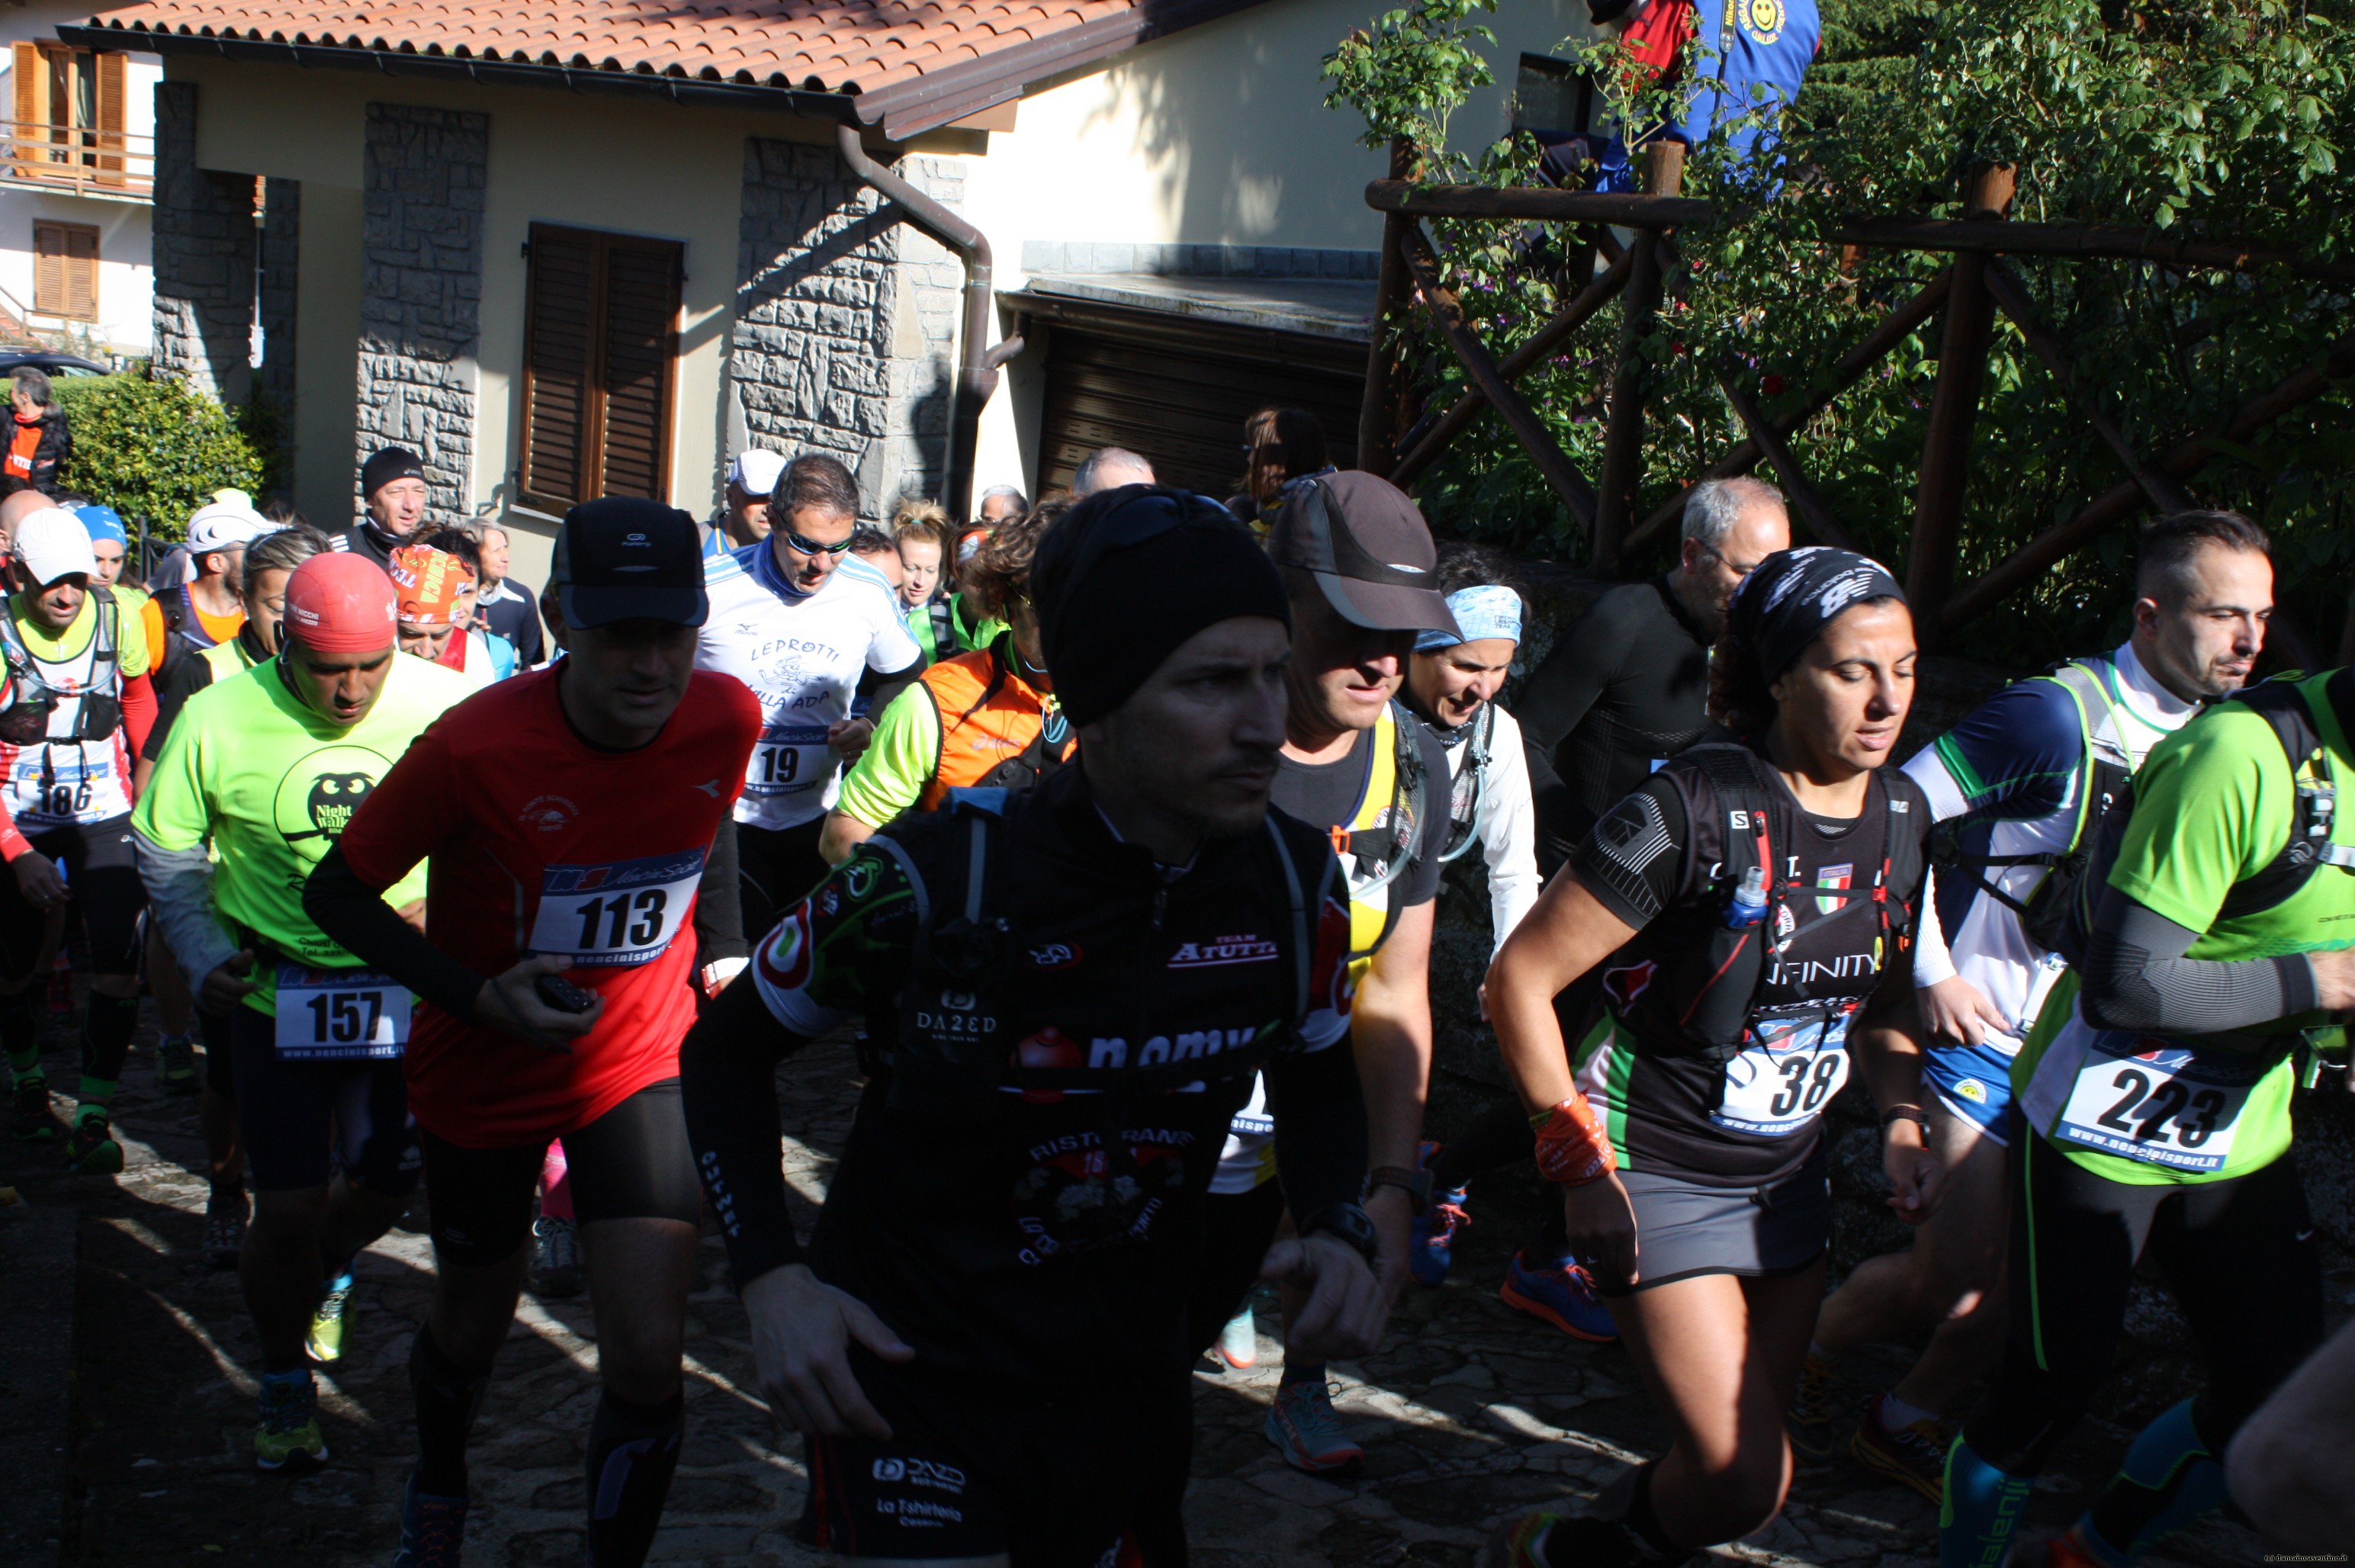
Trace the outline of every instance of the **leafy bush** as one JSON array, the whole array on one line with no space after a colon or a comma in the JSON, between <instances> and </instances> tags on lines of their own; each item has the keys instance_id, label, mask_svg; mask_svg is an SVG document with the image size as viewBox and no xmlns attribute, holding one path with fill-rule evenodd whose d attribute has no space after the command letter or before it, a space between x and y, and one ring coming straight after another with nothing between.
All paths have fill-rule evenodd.
<instances>
[{"instance_id":1,"label":"leafy bush","mask_svg":"<svg viewBox=\"0 0 2355 1568\"><path fill-rule=\"evenodd\" d=\"M1770 414L1806 403L1838 357L1947 261L1933 253L1870 249L1843 267L1834 231L1848 217L1959 217L1963 172L1977 161L2017 165L2016 221L2118 224L2155 233L2235 238L2315 261L2345 262L2355 251L2355 161L2339 156L2355 131L2355 71L2348 65L2354 0L1824 0L1825 49L1784 129L1783 156L1771 165L1737 166L1719 134L1689 154L1684 192L1716 203L1712 222L1680 233L1659 327L1643 350L1653 368L1639 517L1740 438L1718 378L1731 374ZM2346 330L2347 287L2299 279L2282 267L2229 272L2141 261L2022 257L2010 263L2073 364L2076 381L2148 462L2322 355ZM2199 503L2247 510L2274 531L2284 603L2326 659L2346 613L2347 568L2355 561L2355 406L2342 386L2212 456L2184 485ZM1955 580L1963 583L2126 476L2012 324L1998 316L1967 478ZM1939 338L1935 317L1792 441L1811 484L1852 534L1894 565L1905 560ZM1427 92L1380 57L1427 58L1476 34L1467 19L1486 0L1423 0L1346 42L1327 62L1336 102L1417 142L1433 180L1534 184L1535 149L1510 141L1470 153L1444 146L1444 125L1465 89L1460 70ZM1973 626L1969 644L1981 656L2024 665L2123 635L2132 528L2115 528ZM1441 528L1582 554L1574 527L1497 419L1487 413L1421 485L1425 509ZM1557 243L1535 226L1435 220L1429 225L1468 312L1499 357L1562 305ZM1614 304L1522 385L1572 460L1594 476L1621 318ZM1426 399L1450 401L1465 384L1460 367L1425 324L1405 317L1404 354ZM1662 101L1627 80L1615 41L1576 48L1628 123L1657 123Z\"/></svg>"},{"instance_id":2,"label":"leafy bush","mask_svg":"<svg viewBox=\"0 0 2355 1568\"><path fill-rule=\"evenodd\" d=\"M181 539L187 517L218 489L233 487L258 495L266 472L266 455L242 429L235 414L176 378L155 375L144 362L126 373L106 377L59 377L52 386L67 415L74 446L61 485L117 511L134 529L144 517L150 539Z\"/></svg>"}]
</instances>

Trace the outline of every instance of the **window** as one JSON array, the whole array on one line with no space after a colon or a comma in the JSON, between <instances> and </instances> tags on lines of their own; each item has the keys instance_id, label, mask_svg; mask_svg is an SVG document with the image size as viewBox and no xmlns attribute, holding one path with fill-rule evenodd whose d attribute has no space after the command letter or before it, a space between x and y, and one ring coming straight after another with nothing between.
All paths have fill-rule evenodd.
<instances>
[{"instance_id":1,"label":"window","mask_svg":"<svg viewBox=\"0 0 2355 1568\"><path fill-rule=\"evenodd\" d=\"M148 182L130 178L129 139L125 133L124 56L41 43L16 43L12 50L13 116L11 173L15 178L53 183L117 187Z\"/></svg>"},{"instance_id":2,"label":"window","mask_svg":"<svg viewBox=\"0 0 2355 1568\"><path fill-rule=\"evenodd\" d=\"M666 498L683 248L680 243L535 224L530 229L525 354L523 455L518 487L526 503L552 512L606 495Z\"/></svg>"},{"instance_id":3,"label":"window","mask_svg":"<svg viewBox=\"0 0 2355 1568\"><path fill-rule=\"evenodd\" d=\"M40 220L34 225L35 284L33 308L36 313L91 321L97 317L98 272L100 232L97 227Z\"/></svg>"},{"instance_id":4,"label":"window","mask_svg":"<svg viewBox=\"0 0 2355 1568\"><path fill-rule=\"evenodd\" d=\"M1520 56L1512 107L1511 128L1534 133L1541 142L1549 143L1597 128L1593 123L1596 104L1593 80L1565 60L1525 53Z\"/></svg>"}]
</instances>

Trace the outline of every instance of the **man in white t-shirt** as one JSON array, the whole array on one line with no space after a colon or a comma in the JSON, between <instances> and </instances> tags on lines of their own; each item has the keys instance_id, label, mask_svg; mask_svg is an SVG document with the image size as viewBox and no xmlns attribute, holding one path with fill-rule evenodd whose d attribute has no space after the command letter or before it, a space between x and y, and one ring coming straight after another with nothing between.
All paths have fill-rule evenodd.
<instances>
[{"instance_id":1,"label":"man in white t-shirt","mask_svg":"<svg viewBox=\"0 0 2355 1568\"><path fill-rule=\"evenodd\" d=\"M817 848L825 815L835 802L842 766L861 755L872 733L871 720L853 717L853 703L863 694L875 712L922 670L923 656L905 625L890 583L869 565L848 555L857 528L858 490L850 472L834 457L808 453L783 466L772 493L770 537L706 561L710 613L700 632L697 667L735 676L750 688L762 706L763 729L735 808L744 932L763 933L829 869Z\"/></svg>"}]
</instances>

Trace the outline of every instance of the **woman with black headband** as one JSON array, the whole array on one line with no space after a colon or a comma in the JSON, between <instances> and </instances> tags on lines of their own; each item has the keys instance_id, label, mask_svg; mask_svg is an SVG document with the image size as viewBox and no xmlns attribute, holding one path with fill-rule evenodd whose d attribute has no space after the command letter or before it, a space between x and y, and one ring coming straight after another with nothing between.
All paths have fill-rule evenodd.
<instances>
[{"instance_id":1,"label":"woman with black headband","mask_svg":"<svg viewBox=\"0 0 2355 1568\"><path fill-rule=\"evenodd\" d=\"M1625 1568L1674 1562L1757 1530L1779 1510L1792 1468L1783 1422L1821 1294L1830 1209L1821 1111L1856 1070L1882 1110L1884 1161L1899 1218L1918 1222L1934 1204L1941 1171L1923 1146L1909 944L1913 914L1926 895L1929 810L1913 783L1888 763L1911 702L1916 648L1901 588L1877 562L1845 551L1812 548L1769 555L1736 590L1711 667L1710 714L1742 740L1689 749L1610 810L1495 959L1486 994L1503 1054L1536 1127L1540 1169L1562 1187L1570 1243L1590 1265L1622 1337L1676 1435L1668 1455L1623 1477L1590 1517L1533 1512L1508 1524L1497 1560L1508 1568ZM1564 1039L1554 995L1602 965L1600 1008L1575 1043Z\"/></svg>"}]
</instances>

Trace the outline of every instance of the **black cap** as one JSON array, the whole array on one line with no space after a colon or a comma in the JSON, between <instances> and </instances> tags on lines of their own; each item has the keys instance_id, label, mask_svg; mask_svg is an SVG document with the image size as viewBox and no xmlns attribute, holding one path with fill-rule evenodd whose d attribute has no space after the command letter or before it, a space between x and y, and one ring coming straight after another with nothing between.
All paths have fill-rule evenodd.
<instances>
[{"instance_id":1,"label":"black cap","mask_svg":"<svg viewBox=\"0 0 2355 1568\"><path fill-rule=\"evenodd\" d=\"M411 451L398 447L388 447L376 452L367 459L362 468L361 484L363 498L370 496L388 484L404 478L427 479L421 458Z\"/></svg>"},{"instance_id":2,"label":"black cap","mask_svg":"<svg viewBox=\"0 0 2355 1568\"><path fill-rule=\"evenodd\" d=\"M690 626L703 625L709 612L699 532L689 514L647 498L605 497L569 509L555 543L551 577L564 621L570 626L597 626L638 617Z\"/></svg>"},{"instance_id":3,"label":"black cap","mask_svg":"<svg viewBox=\"0 0 2355 1568\"><path fill-rule=\"evenodd\" d=\"M1267 549L1277 565L1311 571L1333 608L1350 624L1375 630L1460 632L1437 585L1436 549L1427 524L1411 499L1383 478L1359 471L1337 471L1288 483Z\"/></svg>"}]
</instances>

